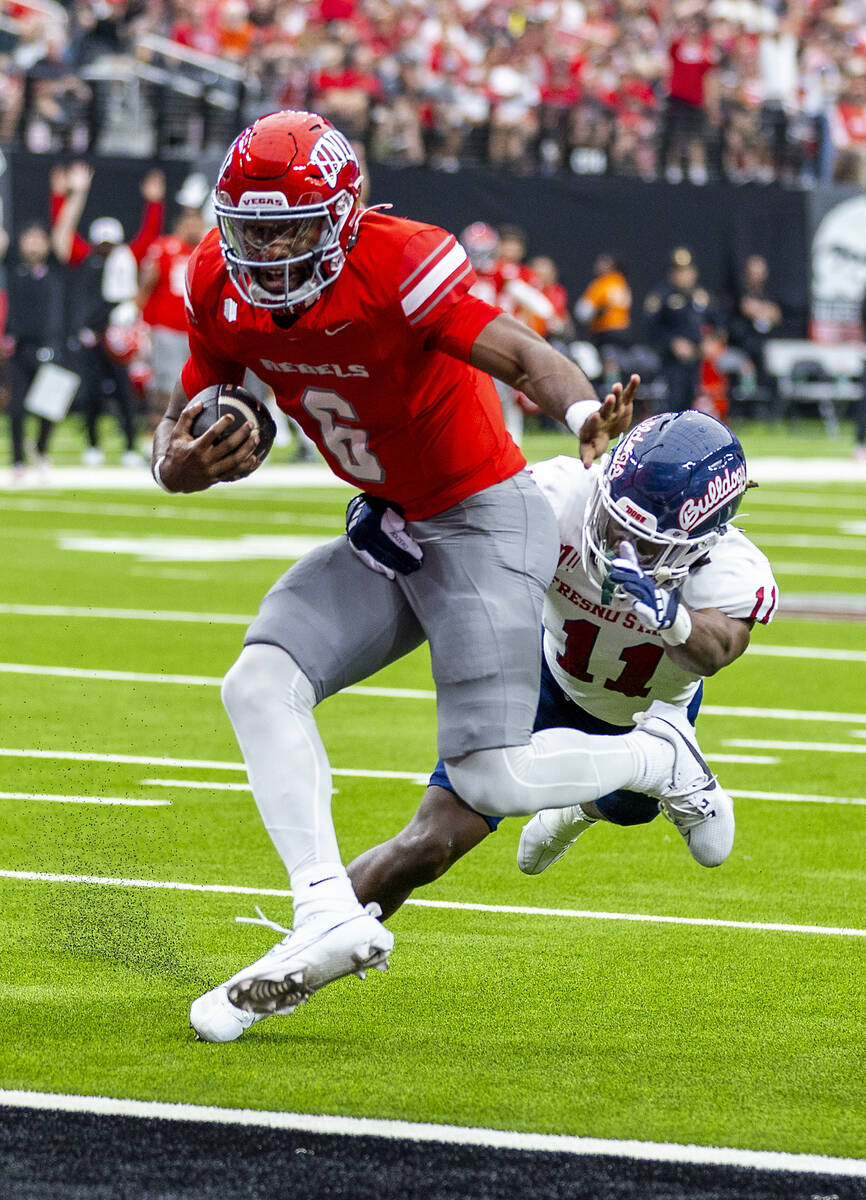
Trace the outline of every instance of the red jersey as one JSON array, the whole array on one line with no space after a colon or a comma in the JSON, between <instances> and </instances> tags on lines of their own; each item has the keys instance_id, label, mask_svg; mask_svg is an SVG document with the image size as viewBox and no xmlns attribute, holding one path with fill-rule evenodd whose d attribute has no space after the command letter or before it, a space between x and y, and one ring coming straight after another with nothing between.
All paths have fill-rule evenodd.
<instances>
[{"instance_id":1,"label":"red jersey","mask_svg":"<svg viewBox=\"0 0 866 1200\"><path fill-rule=\"evenodd\" d=\"M228 279L216 230L210 231L191 258L187 274L191 355L181 375L184 388L190 398L209 384L240 383L247 367L273 388L279 407L293 418L315 442L336 475L373 494L399 503L410 521L432 516L523 469L526 461L505 430L500 403L490 377L467 363L473 342L499 310L468 294L475 277L465 252L453 236L439 228L373 211L363 214L357 239L338 277L288 329L280 328L270 311L244 303Z\"/></svg>"},{"instance_id":2,"label":"red jersey","mask_svg":"<svg viewBox=\"0 0 866 1200\"><path fill-rule=\"evenodd\" d=\"M718 56L711 37L703 34L699 38L678 37L673 40L670 47L671 73L669 83L669 94L673 97L696 107L702 106L704 99L704 76L718 64Z\"/></svg>"},{"instance_id":3,"label":"red jersey","mask_svg":"<svg viewBox=\"0 0 866 1200\"><path fill-rule=\"evenodd\" d=\"M147 324L185 333L187 328L184 299L185 280L187 265L194 248L173 234L159 238L150 246L143 263L144 268L155 267L158 273L155 285L144 305L142 315Z\"/></svg>"}]
</instances>

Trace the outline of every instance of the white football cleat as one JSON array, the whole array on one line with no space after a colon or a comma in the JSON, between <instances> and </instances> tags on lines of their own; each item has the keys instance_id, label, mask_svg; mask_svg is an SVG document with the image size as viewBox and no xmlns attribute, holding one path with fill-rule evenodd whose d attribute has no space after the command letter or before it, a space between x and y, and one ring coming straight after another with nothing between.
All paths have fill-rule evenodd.
<instances>
[{"instance_id":1,"label":"white football cleat","mask_svg":"<svg viewBox=\"0 0 866 1200\"><path fill-rule=\"evenodd\" d=\"M191 1027L200 1041L221 1043L233 1041L240 1037L251 1025L264 1018L266 1014L251 1013L236 1007L228 998L227 984L222 984L197 998L191 1005L189 1017Z\"/></svg>"},{"instance_id":2,"label":"white football cleat","mask_svg":"<svg viewBox=\"0 0 866 1200\"><path fill-rule=\"evenodd\" d=\"M517 863L523 874L538 875L561 858L584 831L598 822L594 819L586 818L579 804L563 808L541 810L524 826L521 832L517 854Z\"/></svg>"},{"instance_id":3,"label":"white football cleat","mask_svg":"<svg viewBox=\"0 0 866 1200\"><path fill-rule=\"evenodd\" d=\"M227 985L229 1002L235 1007L260 1016L290 1011L326 984L354 973L363 979L367 968L386 969L394 937L376 918L382 912L378 905L371 904L350 914L327 912L313 915L262 958L235 976Z\"/></svg>"},{"instance_id":4,"label":"white football cleat","mask_svg":"<svg viewBox=\"0 0 866 1200\"><path fill-rule=\"evenodd\" d=\"M641 731L665 739L675 750L675 760L670 782L658 792L660 812L676 826L686 842L693 858L704 867L715 867L724 862L730 854L734 842L735 825L733 800L719 785L700 753L694 728L681 708L662 701L654 701L646 712L635 714L633 719Z\"/></svg>"}]
</instances>

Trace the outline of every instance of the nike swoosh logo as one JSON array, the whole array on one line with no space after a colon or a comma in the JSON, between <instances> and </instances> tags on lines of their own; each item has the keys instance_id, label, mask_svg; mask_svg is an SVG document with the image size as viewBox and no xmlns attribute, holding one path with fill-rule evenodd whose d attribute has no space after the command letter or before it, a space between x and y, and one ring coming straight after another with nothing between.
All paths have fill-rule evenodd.
<instances>
[{"instance_id":1,"label":"nike swoosh logo","mask_svg":"<svg viewBox=\"0 0 866 1200\"><path fill-rule=\"evenodd\" d=\"M332 336L351 325L352 321L347 321L342 324L332 328L325 330L326 336Z\"/></svg>"}]
</instances>

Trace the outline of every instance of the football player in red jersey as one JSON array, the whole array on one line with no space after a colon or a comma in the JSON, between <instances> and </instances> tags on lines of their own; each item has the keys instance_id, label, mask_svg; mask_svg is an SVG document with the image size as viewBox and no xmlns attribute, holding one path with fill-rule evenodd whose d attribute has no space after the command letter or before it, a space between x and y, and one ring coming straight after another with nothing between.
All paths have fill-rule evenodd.
<instances>
[{"instance_id":1,"label":"football player in red jersey","mask_svg":"<svg viewBox=\"0 0 866 1200\"><path fill-rule=\"evenodd\" d=\"M475 277L463 247L446 231L359 206L361 176L351 145L324 118L305 112L280 112L260 119L235 140L221 168L214 197L219 228L205 237L190 260L187 281L191 352L154 439L153 475L168 492L194 492L250 473L257 465L257 434L247 425L215 444L231 423L225 418L197 439L190 432L200 390L215 383L240 383L248 367L273 388L279 406L311 436L336 474L374 497L382 530L414 548L410 572L390 579L367 569L344 537L301 558L269 591L223 686L223 699L243 753L257 807L291 879L295 928L267 954L194 1002L190 1021L201 1038L227 1042L270 1013L287 1013L328 981L386 963L394 937L356 899L341 859L330 813L331 771L312 713L316 704L428 641L438 696L438 749L463 797L484 812L489 802L523 813L575 802L571 784L595 773L575 731L554 729L532 736L540 670L539 624L543 597L556 565L559 541L552 509L525 469L525 459L506 433L491 374L517 388L578 435L586 466L629 424L638 377L615 387L600 405L581 370L514 318L468 293Z\"/></svg>"}]
</instances>

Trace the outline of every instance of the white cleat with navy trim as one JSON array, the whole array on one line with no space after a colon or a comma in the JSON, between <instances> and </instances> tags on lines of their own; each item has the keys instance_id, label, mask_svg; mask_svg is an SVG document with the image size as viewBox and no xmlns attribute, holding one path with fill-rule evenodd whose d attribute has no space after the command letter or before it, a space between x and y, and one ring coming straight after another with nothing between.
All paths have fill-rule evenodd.
<instances>
[{"instance_id":1,"label":"white cleat with navy trim","mask_svg":"<svg viewBox=\"0 0 866 1200\"><path fill-rule=\"evenodd\" d=\"M586 818L580 805L574 805L559 809L540 810L523 828L520 835L516 862L523 873L534 875L541 873L560 859L570 848L581 834L598 821Z\"/></svg>"},{"instance_id":2,"label":"white cleat with navy trim","mask_svg":"<svg viewBox=\"0 0 866 1200\"><path fill-rule=\"evenodd\" d=\"M675 761L670 782L658 792L660 811L681 833L693 858L704 867L715 867L724 862L732 850L735 831L733 800L719 785L700 753L695 731L683 709L657 699L645 712L635 714L633 719L639 730L666 740L675 750Z\"/></svg>"},{"instance_id":3,"label":"white cleat with navy trim","mask_svg":"<svg viewBox=\"0 0 866 1200\"><path fill-rule=\"evenodd\" d=\"M286 1013L309 998L315 991L340 978L354 973L363 979L368 968L386 970L393 945L393 934L376 919L382 912L377 904L348 913L324 912L310 916L298 929L291 932L262 958L235 976L228 984L228 999L233 1006L255 1017Z\"/></svg>"}]
</instances>

